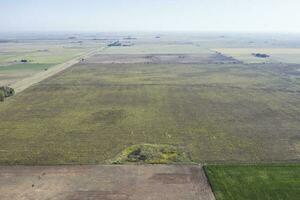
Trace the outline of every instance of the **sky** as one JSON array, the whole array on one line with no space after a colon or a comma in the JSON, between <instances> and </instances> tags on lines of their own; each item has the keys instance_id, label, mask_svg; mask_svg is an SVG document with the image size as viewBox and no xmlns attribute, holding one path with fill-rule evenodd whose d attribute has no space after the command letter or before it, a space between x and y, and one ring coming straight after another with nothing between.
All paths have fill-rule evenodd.
<instances>
[{"instance_id":1,"label":"sky","mask_svg":"<svg viewBox=\"0 0 300 200\"><path fill-rule=\"evenodd\" d=\"M245 32L285 32L300 33L300 0L188 0L0 0L0 32L38 32L61 31L68 32L77 31L84 32L127 31L198 31Z\"/></svg>"}]
</instances>

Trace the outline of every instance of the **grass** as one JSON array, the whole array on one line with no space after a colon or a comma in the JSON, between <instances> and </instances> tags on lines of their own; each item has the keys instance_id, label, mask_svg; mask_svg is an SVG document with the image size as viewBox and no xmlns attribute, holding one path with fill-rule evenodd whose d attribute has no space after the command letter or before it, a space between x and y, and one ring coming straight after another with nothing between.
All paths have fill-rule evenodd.
<instances>
[{"instance_id":1,"label":"grass","mask_svg":"<svg viewBox=\"0 0 300 200\"><path fill-rule=\"evenodd\" d=\"M122 64L79 64L9 99L0 105L0 139L0 164L85 164L104 163L108 160L114 158L125 149L135 144L164 144L183 147L190 156L193 162L230 162L259 162L285 160L290 161L299 159L299 139L298 134L300 130L299 122L300 104L298 94L291 91L299 87L287 79L273 73L251 66L226 64L222 65L209 64L189 65Z\"/></svg>"},{"instance_id":2,"label":"grass","mask_svg":"<svg viewBox=\"0 0 300 200\"><path fill-rule=\"evenodd\" d=\"M284 199L295 200L299 199L300 193L300 167L299 163L294 165L260 165L240 166L236 165L232 166L224 166L220 165L214 166L205 166L204 168L217 200L250 200L254 199L259 200L280 200Z\"/></svg>"}]
</instances>

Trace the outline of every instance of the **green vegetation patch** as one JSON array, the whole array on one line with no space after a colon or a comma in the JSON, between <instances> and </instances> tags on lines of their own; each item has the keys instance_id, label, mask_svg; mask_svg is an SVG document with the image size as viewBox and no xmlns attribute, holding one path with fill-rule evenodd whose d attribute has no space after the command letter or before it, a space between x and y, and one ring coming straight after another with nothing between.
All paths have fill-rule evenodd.
<instances>
[{"instance_id":1,"label":"green vegetation patch","mask_svg":"<svg viewBox=\"0 0 300 200\"><path fill-rule=\"evenodd\" d=\"M294 165L272 165L238 166L205 166L204 168L217 200L251 200L255 199L260 200L275 200L284 199L295 200L300 198L300 167L299 163Z\"/></svg>"},{"instance_id":2,"label":"green vegetation patch","mask_svg":"<svg viewBox=\"0 0 300 200\"><path fill-rule=\"evenodd\" d=\"M191 161L188 155L182 148L170 145L147 144L142 144L138 145L134 145L127 148L120 153L116 158L109 162L114 164L135 163L158 164L183 163L190 163Z\"/></svg>"}]
</instances>

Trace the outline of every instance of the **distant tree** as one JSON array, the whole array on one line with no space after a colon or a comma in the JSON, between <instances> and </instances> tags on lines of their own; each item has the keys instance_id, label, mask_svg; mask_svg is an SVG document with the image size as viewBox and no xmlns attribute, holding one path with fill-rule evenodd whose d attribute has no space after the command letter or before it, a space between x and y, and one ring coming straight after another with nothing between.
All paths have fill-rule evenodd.
<instances>
[{"instance_id":1,"label":"distant tree","mask_svg":"<svg viewBox=\"0 0 300 200\"><path fill-rule=\"evenodd\" d=\"M256 53L252 53L253 56L260 58L266 58L270 57L270 56L266 54Z\"/></svg>"},{"instance_id":2,"label":"distant tree","mask_svg":"<svg viewBox=\"0 0 300 200\"><path fill-rule=\"evenodd\" d=\"M115 41L115 42L108 44L108 48L109 47L122 46L122 43L118 41Z\"/></svg>"},{"instance_id":3,"label":"distant tree","mask_svg":"<svg viewBox=\"0 0 300 200\"><path fill-rule=\"evenodd\" d=\"M1 87L0 88L0 92L4 98L9 97L14 95L15 93L14 89L7 86L3 86Z\"/></svg>"}]
</instances>

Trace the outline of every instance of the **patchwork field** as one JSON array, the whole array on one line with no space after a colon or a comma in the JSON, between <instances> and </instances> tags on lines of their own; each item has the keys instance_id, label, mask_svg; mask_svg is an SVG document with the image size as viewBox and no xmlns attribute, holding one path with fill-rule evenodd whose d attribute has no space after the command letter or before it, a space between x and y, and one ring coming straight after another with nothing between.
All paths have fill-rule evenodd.
<instances>
[{"instance_id":1,"label":"patchwork field","mask_svg":"<svg viewBox=\"0 0 300 200\"><path fill-rule=\"evenodd\" d=\"M129 35L116 34L88 34L75 37L60 36L61 40L54 39L46 40L27 40L22 41L0 40L0 74L0 85L10 85L17 92L15 96L5 98L4 102L0 102L0 166L0 199L145 199L151 195L154 199L214 199L214 194L217 200L246 199L295 199L299 196L300 128L300 53L297 38L286 40L276 40L266 36L218 35L177 34L169 35L138 34L132 39ZM200 164L205 163L205 171L213 190L213 195ZM252 53L269 54L270 58L256 58ZM145 164L169 164L154 166ZM117 42L120 46L109 46ZM28 62L22 63L23 58Z\"/></svg>"},{"instance_id":2,"label":"patchwork field","mask_svg":"<svg viewBox=\"0 0 300 200\"><path fill-rule=\"evenodd\" d=\"M217 166L205 166L204 168L217 200L251 200L255 199L272 200L278 200L282 199L295 200L299 199L300 193L300 165L275 165L241 166L224 166L221 165Z\"/></svg>"},{"instance_id":3,"label":"patchwork field","mask_svg":"<svg viewBox=\"0 0 300 200\"><path fill-rule=\"evenodd\" d=\"M299 133L300 129L299 117L300 113L299 86L282 74L270 72L263 67L239 64L148 64L144 63L128 64L102 64L95 61L103 59L96 56L71 68L28 89L0 105L0 125L1 129L0 164L88 164L105 163L116 156L127 147L137 144L168 144L180 147L189 155L191 162L207 162L211 163L220 162L252 162L299 161L300 143Z\"/></svg>"}]
</instances>

